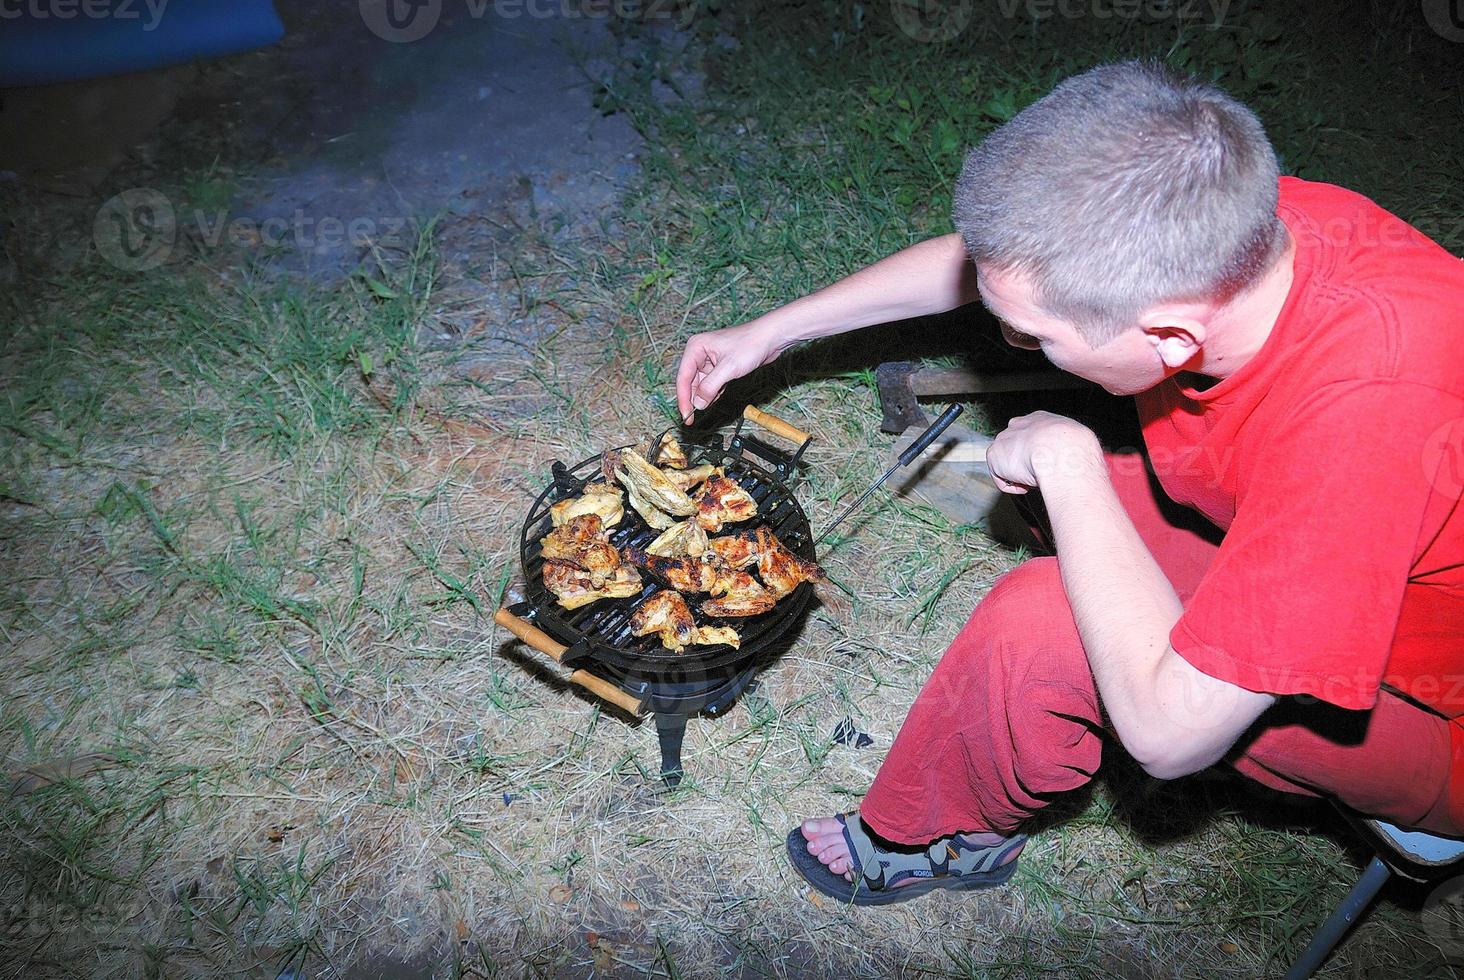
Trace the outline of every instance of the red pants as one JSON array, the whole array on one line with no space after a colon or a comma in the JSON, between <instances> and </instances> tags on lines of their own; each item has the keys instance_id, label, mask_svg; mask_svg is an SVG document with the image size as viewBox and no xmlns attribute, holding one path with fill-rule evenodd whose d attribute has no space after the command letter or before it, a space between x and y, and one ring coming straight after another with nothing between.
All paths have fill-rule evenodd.
<instances>
[{"instance_id":1,"label":"red pants","mask_svg":"<svg viewBox=\"0 0 1464 980\"><path fill-rule=\"evenodd\" d=\"M877 833L894 842L921 843L956 832L1011 832L1060 793L1087 783L1099 767L1104 726L1095 683L1060 580L1056 558L1032 558L1001 578L974 611L923 688L861 806L860 815ZM1464 832L1464 784L1450 792L1451 772L1458 770L1464 783L1464 728L1385 692L1371 712L1344 711L1311 699L1282 699L1243 735L1226 760L1242 774L1278 791L1335 798L1359 812L1406 825L1456 835ZM1191 511L1173 505L1150 482L1138 456L1109 457L1116 490L1149 549L1183 601L1188 602L1217 548L1216 531Z\"/></svg>"}]
</instances>

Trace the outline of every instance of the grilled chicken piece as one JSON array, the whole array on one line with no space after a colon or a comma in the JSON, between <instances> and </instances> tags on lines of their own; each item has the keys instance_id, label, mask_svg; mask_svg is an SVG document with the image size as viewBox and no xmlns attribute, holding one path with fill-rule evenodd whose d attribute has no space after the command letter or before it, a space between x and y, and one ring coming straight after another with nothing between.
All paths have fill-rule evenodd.
<instances>
[{"instance_id":1,"label":"grilled chicken piece","mask_svg":"<svg viewBox=\"0 0 1464 980\"><path fill-rule=\"evenodd\" d=\"M655 465L684 471L689 465L689 460L683 448L674 436L668 436L661 444L654 460Z\"/></svg>"},{"instance_id":2,"label":"grilled chicken piece","mask_svg":"<svg viewBox=\"0 0 1464 980\"><path fill-rule=\"evenodd\" d=\"M727 569L724 563L710 552L704 552L700 558L686 556L670 557L652 556L635 548L626 548L625 553L626 560L645 569L678 591L687 593L710 592L717 580Z\"/></svg>"},{"instance_id":3,"label":"grilled chicken piece","mask_svg":"<svg viewBox=\"0 0 1464 980\"><path fill-rule=\"evenodd\" d=\"M803 581L828 582L824 569L815 563L803 560L792 553L764 526L757 529L754 534L757 544L758 574L763 584L777 601L791 594Z\"/></svg>"},{"instance_id":4,"label":"grilled chicken piece","mask_svg":"<svg viewBox=\"0 0 1464 980\"><path fill-rule=\"evenodd\" d=\"M699 557L707 548L707 534L694 520L688 520L674 524L654 540L646 549L648 555L663 557Z\"/></svg>"},{"instance_id":5,"label":"grilled chicken piece","mask_svg":"<svg viewBox=\"0 0 1464 980\"><path fill-rule=\"evenodd\" d=\"M551 520L556 527L563 525L572 518L592 513L599 517L604 528L615 527L623 517L622 492L604 483L593 483L585 486L582 495L558 501L550 507Z\"/></svg>"},{"instance_id":6,"label":"grilled chicken piece","mask_svg":"<svg viewBox=\"0 0 1464 980\"><path fill-rule=\"evenodd\" d=\"M746 572L729 570L719 576L712 589L713 598L702 603L700 608L705 615L720 617L743 617L759 615L771 610L777 602L776 597Z\"/></svg>"},{"instance_id":7,"label":"grilled chicken piece","mask_svg":"<svg viewBox=\"0 0 1464 980\"><path fill-rule=\"evenodd\" d=\"M667 478L661 470L653 466L637 453L627 450L620 454L620 468L617 472L623 486L628 482L636 487L641 496L655 506L669 514L684 517L690 516L696 512L696 506L684 492Z\"/></svg>"},{"instance_id":8,"label":"grilled chicken piece","mask_svg":"<svg viewBox=\"0 0 1464 980\"><path fill-rule=\"evenodd\" d=\"M640 496L634 487L627 485L627 497L632 507L639 513L649 526L657 530L667 530L676 523L676 519L662 511Z\"/></svg>"},{"instance_id":9,"label":"grilled chicken piece","mask_svg":"<svg viewBox=\"0 0 1464 980\"><path fill-rule=\"evenodd\" d=\"M722 563L709 560L705 553L700 559L686 558L651 558L649 569L681 592L710 592L726 570Z\"/></svg>"},{"instance_id":10,"label":"grilled chicken piece","mask_svg":"<svg viewBox=\"0 0 1464 980\"><path fill-rule=\"evenodd\" d=\"M735 523L753 518L757 513L757 502L735 481L725 476L712 476L705 483L695 497L696 521L706 530L713 533L721 530L724 524Z\"/></svg>"},{"instance_id":11,"label":"grilled chicken piece","mask_svg":"<svg viewBox=\"0 0 1464 980\"><path fill-rule=\"evenodd\" d=\"M627 491L631 504L652 527L663 531L675 522L668 515L687 517L697 512L697 507L687 495L661 472L632 449L619 452L615 473L617 480Z\"/></svg>"},{"instance_id":12,"label":"grilled chicken piece","mask_svg":"<svg viewBox=\"0 0 1464 980\"><path fill-rule=\"evenodd\" d=\"M759 552L758 548L759 540L755 533L744 532L710 539L708 543L708 548L730 566L737 569L746 569L757 562Z\"/></svg>"},{"instance_id":13,"label":"grilled chicken piece","mask_svg":"<svg viewBox=\"0 0 1464 980\"><path fill-rule=\"evenodd\" d=\"M682 490L689 494L699 485L711 477L723 475L722 469L711 464L704 464L686 469L671 469L663 470L664 476Z\"/></svg>"},{"instance_id":14,"label":"grilled chicken piece","mask_svg":"<svg viewBox=\"0 0 1464 980\"><path fill-rule=\"evenodd\" d=\"M591 513L575 516L555 528L540 541L543 558L576 561L581 552L597 544L608 544L602 519L596 514Z\"/></svg>"},{"instance_id":15,"label":"grilled chicken piece","mask_svg":"<svg viewBox=\"0 0 1464 980\"><path fill-rule=\"evenodd\" d=\"M589 573L594 587L599 588L622 563L620 552L609 543L601 518L595 513L574 516L541 539L541 555L547 560L555 560L571 564Z\"/></svg>"},{"instance_id":16,"label":"grilled chicken piece","mask_svg":"<svg viewBox=\"0 0 1464 980\"><path fill-rule=\"evenodd\" d=\"M619 566L597 586L592 580L591 573L568 562L559 560L546 560L543 569L544 585L558 597L559 604L567 609L575 609L604 598L628 598L637 595L643 586L640 575L634 567L624 564Z\"/></svg>"},{"instance_id":17,"label":"grilled chicken piece","mask_svg":"<svg viewBox=\"0 0 1464 980\"><path fill-rule=\"evenodd\" d=\"M725 644L735 648L740 648L740 636L736 630L729 626L698 626L696 632L694 645L704 645Z\"/></svg>"},{"instance_id":18,"label":"grilled chicken piece","mask_svg":"<svg viewBox=\"0 0 1464 980\"><path fill-rule=\"evenodd\" d=\"M663 646L678 653L696 640L697 628L685 599L678 592L662 589L640 604L631 617L632 630L638 637L654 633L658 634Z\"/></svg>"}]
</instances>

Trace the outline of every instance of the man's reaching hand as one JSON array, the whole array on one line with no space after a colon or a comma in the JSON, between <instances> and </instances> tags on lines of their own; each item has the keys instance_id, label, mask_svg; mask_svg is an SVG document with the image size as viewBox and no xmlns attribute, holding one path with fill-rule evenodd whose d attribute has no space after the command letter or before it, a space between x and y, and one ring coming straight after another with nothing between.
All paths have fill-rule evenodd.
<instances>
[{"instance_id":1,"label":"man's reaching hand","mask_svg":"<svg viewBox=\"0 0 1464 980\"><path fill-rule=\"evenodd\" d=\"M756 320L736 326L694 335L689 339L677 372L677 394L678 408L684 421L691 423L694 412L706 408L719 397L727 384L776 359L781 350Z\"/></svg>"}]
</instances>

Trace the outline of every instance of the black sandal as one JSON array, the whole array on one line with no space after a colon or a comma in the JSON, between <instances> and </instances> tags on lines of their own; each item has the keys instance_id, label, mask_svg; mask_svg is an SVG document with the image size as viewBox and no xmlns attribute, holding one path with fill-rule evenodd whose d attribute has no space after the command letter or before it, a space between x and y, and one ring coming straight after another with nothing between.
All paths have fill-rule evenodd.
<instances>
[{"instance_id":1,"label":"black sandal","mask_svg":"<svg viewBox=\"0 0 1464 980\"><path fill-rule=\"evenodd\" d=\"M911 851L890 851L876 844L856 812L834 817L840 822L855 870L853 883L833 872L809 851L800 827L795 827L787 837L787 850L795 869L817 891L848 905L883 905L907 900L937 889L976 890L1002 885L1015 874L1017 860L1006 860L1027 841L1026 835L1015 835L995 845L975 848L956 837L942 837L924 848Z\"/></svg>"}]
</instances>

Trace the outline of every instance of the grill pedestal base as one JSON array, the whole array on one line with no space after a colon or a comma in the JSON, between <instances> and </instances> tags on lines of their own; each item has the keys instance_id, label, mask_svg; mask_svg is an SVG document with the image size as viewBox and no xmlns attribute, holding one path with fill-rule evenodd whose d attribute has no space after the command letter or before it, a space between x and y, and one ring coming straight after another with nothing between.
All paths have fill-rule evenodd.
<instances>
[{"instance_id":1,"label":"grill pedestal base","mask_svg":"<svg viewBox=\"0 0 1464 980\"><path fill-rule=\"evenodd\" d=\"M680 783L684 775L681 760L681 752L686 726L689 716L685 714L658 714L654 717L661 755L661 777L668 787L674 788Z\"/></svg>"},{"instance_id":2,"label":"grill pedestal base","mask_svg":"<svg viewBox=\"0 0 1464 980\"><path fill-rule=\"evenodd\" d=\"M653 715L661 754L661 777L669 787L676 787L684 776L681 755L687 720L699 712L713 717L724 713L740 695L755 688L754 676L760 664L748 663L729 667L704 676L671 681L616 673L608 669L597 668L597 673L643 700L647 710Z\"/></svg>"}]
</instances>

